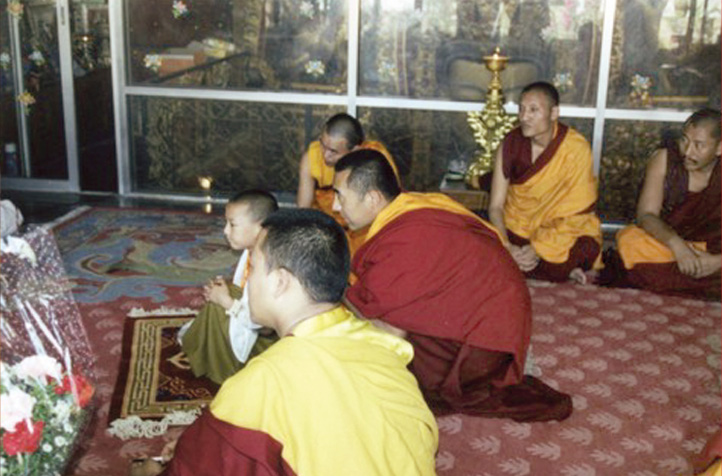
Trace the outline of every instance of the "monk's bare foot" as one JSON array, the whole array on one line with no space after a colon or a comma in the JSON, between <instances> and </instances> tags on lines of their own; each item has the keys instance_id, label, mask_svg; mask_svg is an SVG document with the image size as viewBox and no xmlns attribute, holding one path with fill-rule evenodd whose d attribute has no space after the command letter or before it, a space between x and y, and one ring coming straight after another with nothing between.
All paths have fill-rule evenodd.
<instances>
[{"instance_id":1,"label":"monk's bare foot","mask_svg":"<svg viewBox=\"0 0 722 476\"><path fill-rule=\"evenodd\" d=\"M569 275L569 279L577 284L583 285L587 284L587 276L581 268L576 268L571 271Z\"/></svg>"}]
</instances>

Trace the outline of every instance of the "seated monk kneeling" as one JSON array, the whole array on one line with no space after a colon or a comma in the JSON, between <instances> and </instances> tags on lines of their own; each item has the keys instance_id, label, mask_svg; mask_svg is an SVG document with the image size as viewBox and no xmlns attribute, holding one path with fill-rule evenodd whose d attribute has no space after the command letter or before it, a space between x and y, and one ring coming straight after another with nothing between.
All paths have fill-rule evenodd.
<instances>
[{"instance_id":1,"label":"seated monk kneeling","mask_svg":"<svg viewBox=\"0 0 722 476\"><path fill-rule=\"evenodd\" d=\"M562 420L571 414L571 397L553 390L535 377L522 375L531 335L531 299L524 277L503 245L498 232L492 226L446 195L434 193L402 193L387 160L377 151L361 150L349 153L337 163L334 184L337 208L353 230L370 226L366 239L352 260L352 285L346 290L346 300L359 314L405 337L415 348L410 368L417 378L427 401L435 413L460 412L475 415L511 418L518 421Z\"/></svg>"},{"instance_id":2,"label":"seated monk kneeling","mask_svg":"<svg viewBox=\"0 0 722 476\"><path fill-rule=\"evenodd\" d=\"M637 209L637 225L631 225L619 231L616 237L617 253L613 252L605 254L605 284L638 287L661 293L719 300L721 292L722 242L720 155L722 151L720 111L704 109L694 113L684 124L682 137L679 143L672 142L654 152L648 163Z\"/></svg>"}]
</instances>

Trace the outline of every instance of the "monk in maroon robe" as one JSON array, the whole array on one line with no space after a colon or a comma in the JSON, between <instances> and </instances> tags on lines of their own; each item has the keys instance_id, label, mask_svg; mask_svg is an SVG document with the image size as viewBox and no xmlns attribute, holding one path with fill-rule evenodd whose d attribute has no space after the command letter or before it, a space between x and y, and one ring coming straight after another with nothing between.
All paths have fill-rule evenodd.
<instances>
[{"instance_id":1,"label":"monk in maroon robe","mask_svg":"<svg viewBox=\"0 0 722 476\"><path fill-rule=\"evenodd\" d=\"M410 367L418 380L427 402L436 414L453 412L496 417L507 417L520 421L562 420L570 415L572 408L570 397L523 373L531 332L531 300L524 278L493 227L443 194L401 193L392 169L380 153L365 150L350 153L337 163L334 187L337 195L336 207L352 228L370 226L366 240L351 262L356 281L346 292L346 301L363 316L405 337L414 345L414 358Z\"/></svg>"},{"instance_id":2,"label":"monk in maroon robe","mask_svg":"<svg viewBox=\"0 0 722 476\"><path fill-rule=\"evenodd\" d=\"M709 108L694 113L686 122L681 143L671 143L653 153L647 168L637 211L637 225L628 226L617 234L617 253L611 252L606 255L603 283L642 288L661 293L719 300L721 292L722 244L722 180L720 168L720 155L722 148L720 137L720 113Z\"/></svg>"}]
</instances>

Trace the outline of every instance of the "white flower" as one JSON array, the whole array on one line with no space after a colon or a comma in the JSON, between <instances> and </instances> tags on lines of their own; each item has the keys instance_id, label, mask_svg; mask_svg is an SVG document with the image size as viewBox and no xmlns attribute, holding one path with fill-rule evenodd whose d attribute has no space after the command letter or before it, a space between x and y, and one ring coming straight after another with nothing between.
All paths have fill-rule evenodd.
<instances>
[{"instance_id":1,"label":"white flower","mask_svg":"<svg viewBox=\"0 0 722 476\"><path fill-rule=\"evenodd\" d=\"M311 20L314 16L314 7L312 3L308 1L302 1L300 5L300 14L305 17Z\"/></svg>"},{"instance_id":2,"label":"white flower","mask_svg":"<svg viewBox=\"0 0 722 476\"><path fill-rule=\"evenodd\" d=\"M172 13L175 18L179 18L184 16L188 14L189 12L187 5L181 0L174 0L172 7Z\"/></svg>"},{"instance_id":3,"label":"white flower","mask_svg":"<svg viewBox=\"0 0 722 476\"><path fill-rule=\"evenodd\" d=\"M144 66L154 72L158 72L161 66L162 61L159 55L155 54L147 54L144 58Z\"/></svg>"},{"instance_id":4,"label":"white flower","mask_svg":"<svg viewBox=\"0 0 722 476\"><path fill-rule=\"evenodd\" d=\"M54 413L53 420L60 422L65 422L69 417L71 413L72 407L71 403L67 401L61 400L63 401L58 401L53 409L53 415Z\"/></svg>"},{"instance_id":5,"label":"white flower","mask_svg":"<svg viewBox=\"0 0 722 476\"><path fill-rule=\"evenodd\" d=\"M323 76L325 73L325 66L323 62L319 60L310 60L305 65L305 72L310 75L317 78Z\"/></svg>"},{"instance_id":6,"label":"white flower","mask_svg":"<svg viewBox=\"0 0 722 476\"><path fill-rule=\"evenodd\" d=\"M12 236L8 236L3 239L2 248L4 253L14 254L30 261L33 266L35 266L37 262L36 255L30 246L24 239Z\"/></svg>"},{"instance_id":7,"label":"white flower","mask_svg":"<svg viewBox=\"0 0 722 476\"><path fill-rule=\"evenodd\" d=\"M9 432L14 432L16 424L31 418L34 405L36 401L33 397L16 387L12 387L8 393L0 394L0 427Z\"/></svg>"},{"instance_id":8,"label":"white flower","mask_svg":"<svg viewBox=\"0 0 722 476\"><path fill-rule=\"evenodd\" d=\"M54 441L55 445L59 447L65 446L67 444L67 440L62 436L56 436L53 441Z\"/></svg>"},{"instance_id":9,"label":"white flower","mask_svg":"<svg viewBox=\"0 0 722 476\"><path fill-rule=\"evenodd\" d=\"M48 453L52 451L53 447L48 443L44 443L42 446L42 451Z\"/></svg>"},{"instance_id":10,"label":"white flower","mask_svg":"<svg viewBox=\"0 0 722 476\"><path fill-rule=\"evenodd\" d=\"M10 65L11 59L10 55L6 52L2 52L4 53L0 53L0 65L4 68L8 67Z\"/></svg>"},{"instance_id":11,"label":"white flower","mask_svg":"<svg viewBox=\"0 0 722 476\"><path fill-rule=\"evenodd\" d=\"M35 50L29 55L29 59L38 65L42 65L46 62L43 55L40 51L36 50Z\"/></svg>"},{"instance_id":12,"label":"white flower","mask_svg":"<svg viewBox=\"0 0 722 476\"><path fill-rule=\"evenodd\" d=\"M61 377L61 365L53 358L46 355L36 355L27 357L15 366L15 370L18 376L26 380L33 379L41 380L46 384L48 376L60 381Z\"/></svg>"}]
</instances>

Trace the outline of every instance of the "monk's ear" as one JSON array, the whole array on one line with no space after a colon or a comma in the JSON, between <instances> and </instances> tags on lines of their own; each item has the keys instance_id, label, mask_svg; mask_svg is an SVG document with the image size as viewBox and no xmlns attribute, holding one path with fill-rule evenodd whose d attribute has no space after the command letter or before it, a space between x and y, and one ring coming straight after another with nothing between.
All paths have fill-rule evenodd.
<instances>
[{"instance_id":1,"label":"monk's ear","mask_svg":"<svg viewBox=\"0 0 722 476\"><path fill-rule=\"evenodd\" d=\"M284 268L279 268L272 270L270 278L272 289L272 294L275 299L285 294L287 290L291 287L292 281L295 277L287 270Z\"/></svg>"},{"instance_id":2,"label":"monk's ear","mask_svg":"<svg viewBox=\"0 0 722 476\"><path fill-rule=\"evenodd\" d=\"M366 200L368 200L370 205L375 209L383 208L383 206L385 199L382 193L378 190L369 190L366 195Z\"/></svg>"},{"instance_id":3,"label":"monk's ear","mask_svg":"<svg viewBox=\"0 0 722 476\"><path fill-rule=\"evenodd\" d=\"M721 157L722 155L722 140L720 140L719 142L718 140L716 155L717 157Z\"/></svg>"},{"instance_id":4,"label":"monk's ear","mask_svg":"<svg viewBox=\"0 0 722 476\"><path fill-rule=\"evenodd\" d=\"M553 106L551 109L550 119L553 121L557 121L558 120L560 111L559 110L559 106Z\"/></svg>"}]
</instances>

